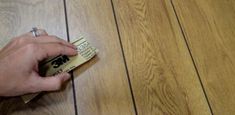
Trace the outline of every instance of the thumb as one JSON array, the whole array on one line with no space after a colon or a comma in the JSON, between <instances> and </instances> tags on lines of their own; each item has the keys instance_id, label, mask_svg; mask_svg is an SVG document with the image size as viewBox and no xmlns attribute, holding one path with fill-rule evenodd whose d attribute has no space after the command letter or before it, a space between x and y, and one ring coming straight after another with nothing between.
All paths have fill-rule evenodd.
<instances>
[{"instance_id":1,"label":"thumb","mask_svg":"<svg viewBox=\"0 0 235 115\"><path fill-rule=\"evenodd\" d=\"M61 73L59 74L54 76L42 77L41 78L40 83L39 83L41 88L39 89L42 91L52 91L59 90L64 82L68 80L70 78L70 74L68 73Z\"/></svg>"}]
</instances>

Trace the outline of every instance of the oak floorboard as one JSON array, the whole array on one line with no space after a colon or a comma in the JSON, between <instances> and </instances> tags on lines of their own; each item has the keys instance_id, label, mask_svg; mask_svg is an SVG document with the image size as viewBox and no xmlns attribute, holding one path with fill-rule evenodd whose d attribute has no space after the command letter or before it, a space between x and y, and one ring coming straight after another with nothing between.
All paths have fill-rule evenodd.
<instances>
[{"instance_id":1,"label":"oak floorboard","mask_svg":"<svg viewBox=\"0 0 235 115\"><path fill-rule=\"evenodd\" d=\"M183 36L173 8L170 0L113 0L114 8L116 13L118 26L126 60L130 78L132 85L138 113L140 115L211 115L210 110L205 97L199 80L197 75L188 49Z\"/></svg>"},{"instance_id":2,"label":"oak floorboard","mask_svg":"<svg viewBox=\"0 0 235 115\"><path fill-rule=\"evenodd\" d=\"M70 40L73 40L80 37L80 36L84 36L89 42L99 50L97 56L87 63L80 67L74 71L74 78L76 94L77 106L78 114L85 115L134 115L134 110L130 91L128 83L119 40L112 10L111 2L108 0L67 0L67 6L68 20Z\"/></svg>"},{"instance_id":3,"label":"oak floorboard","mask_svg":"<svg viewBox=\"0 0 235 115\"><path fill-rule=\"evenodd\" d=\"M235 114L235 102L234 98L235 92L235 65L235 38L234 40L235 32L235 0L173 0L174 5L181 24L188 43L201 78L210 104L213 112L216 115L230 115Z\"/></svg>"}]
</instances>

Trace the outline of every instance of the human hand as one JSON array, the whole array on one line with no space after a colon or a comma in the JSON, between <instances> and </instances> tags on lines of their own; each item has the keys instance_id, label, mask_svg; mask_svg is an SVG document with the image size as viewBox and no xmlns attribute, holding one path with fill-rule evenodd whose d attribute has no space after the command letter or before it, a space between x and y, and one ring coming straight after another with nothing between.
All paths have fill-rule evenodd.
<instances>
[{"instance_id":1,"label":"human hand","mask_svg":"<svg viewBox=\"0 0 235 115\"><path fill-rule=\"evenodd\" d=\"M60 89L63 82L67 81L71 76L67 73L62 73L55 76L43 77L39 75L38 65L40 61L49 57L60 55L67 55L71 56L77 54L76 48L77 47L65 41L54 36L49 36L45 31L38 29L42 33L35 39L31 33L27 33L21 36L15 38L3 48L0 51L0 96L15 96L43 91L52 91Z\"/></svg>"}]
</instances>

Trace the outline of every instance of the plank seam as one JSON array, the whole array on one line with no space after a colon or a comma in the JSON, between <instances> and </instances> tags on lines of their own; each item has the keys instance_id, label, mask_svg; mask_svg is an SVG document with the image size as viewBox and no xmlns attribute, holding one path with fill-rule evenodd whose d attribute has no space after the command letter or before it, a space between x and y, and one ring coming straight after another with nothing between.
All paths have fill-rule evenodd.
<instances>
[{"instance_id":1,"label":"plank seam","mask_svg":"<svg viewBox=\"0 0 235 115\"><path fill-rule=\"evenodd\" d=\"M77 106L76 94L75 85L73 71L70 72L72 83L72 89L73 93L74 107L75 115L78 115ZM66 29L67 37L67 41L70 42L69 30L68 23L67 7L66 0L63 0L64 9L65 19Z\"/></svg>"},{"instance_id":2,"label":"plank seam","mask_svg":"<svg viewBox=\"0 0 235 115\"><path fill-rule=\"evenodd\" d=\"M176 11L174 4L172 0L170 0L172 7L178 23L180 28L180 30L182 34L187 48L190 55L191 59L193 63L193 65L199 80L201 86L205 97L207 103L210 111L212 115L214 115L212 108L207 95L205 89L205 88L202 82L201 77L197 68L195 60L193 57L192 53L189 46L187 39L185 35L185 31L183 30L182 25L179 19L179 17Z\"/></svg>"},{"instance_id":3,"label":"plank seam","mask_svg":"<svg viewBox=\"0 0 235 115\"><path fill-rule=\"evenodd\" d=\"M119 42L121 49L122 54L125 68L127 76L129 88L130 90L133 104L135 115L138 115L138 113L136 105L135 98L133 93L133 89L131 83L130 77L127 65L126 58L124 52L124 50L122 42L120 33L118 24L115 10L113 2L113 0L109 0L111 1L112 10L115 23L118 36L119 40Z\"/></svg>"}]
</instances>

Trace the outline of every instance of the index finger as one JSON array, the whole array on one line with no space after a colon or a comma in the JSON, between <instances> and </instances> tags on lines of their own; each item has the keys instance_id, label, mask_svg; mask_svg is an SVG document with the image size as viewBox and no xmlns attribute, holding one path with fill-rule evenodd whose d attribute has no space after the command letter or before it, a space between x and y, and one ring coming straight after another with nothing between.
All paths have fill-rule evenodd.
<instances>
[{"instance_id":1,"label":"index finger","mask_svg":"<svg viewBox=\"0 0 235 115\"><path fill-rule=\"evenodd\" d=\"M37 59L40 61L47 58L60 55L64 55L73 56L77 54L77 50L75 50L75 49L65 45L57 43L40 43L42 44L38 44Z\"/></svg>"},{"instance_id":2,"label":"index finger","mask_svg":"<svg viewBox=\"0 0 235 115\"><path fill-rule=\"evenodd\" d=\"M76 49L76 48L77 47L72 44L64 40L59 38L59 37L53 35L50 35L46 36L39 36L38 39L35 40L42 43L45 43L54 42L62 44L73 48Z\"/></svg>"}]
</instances>

